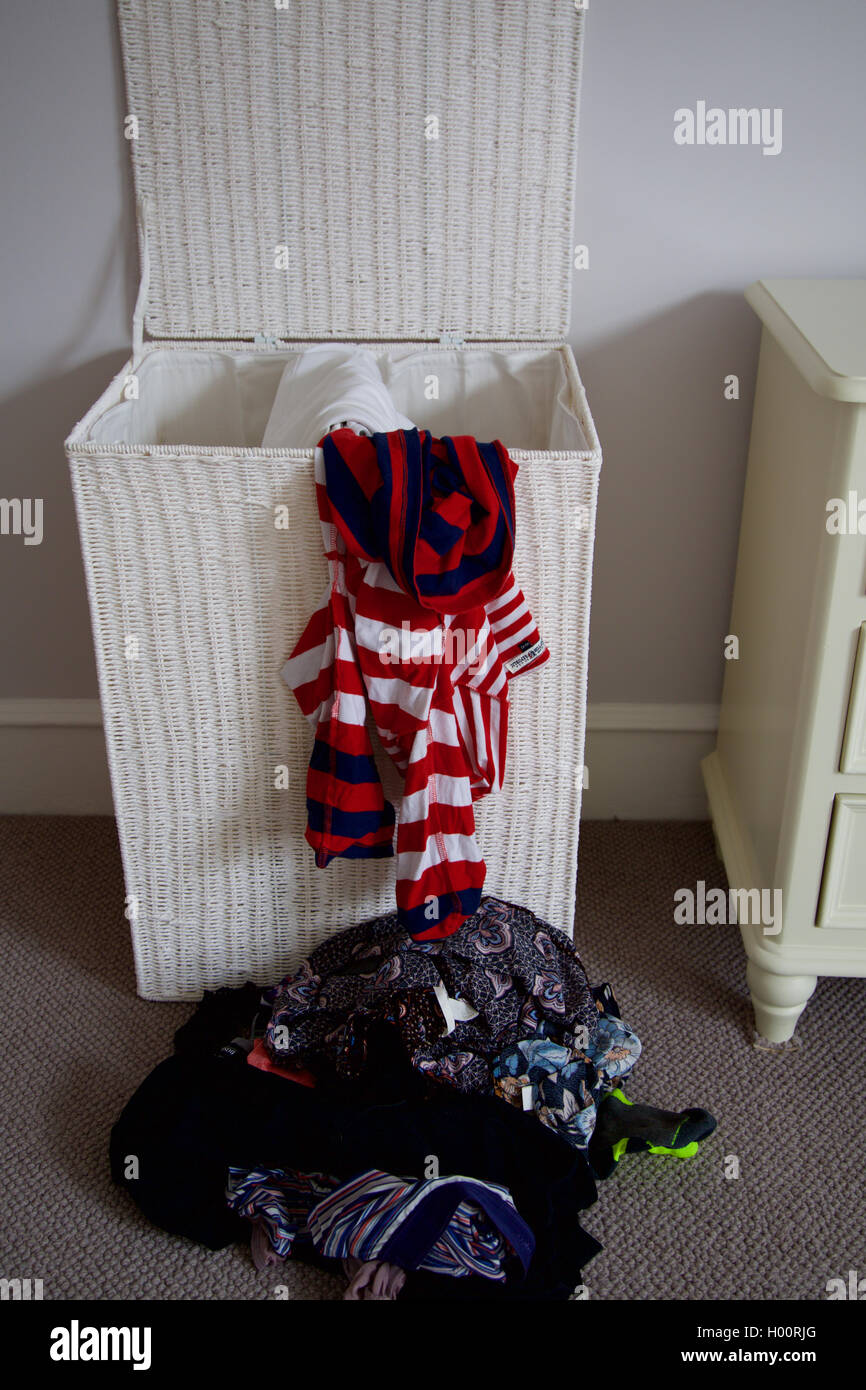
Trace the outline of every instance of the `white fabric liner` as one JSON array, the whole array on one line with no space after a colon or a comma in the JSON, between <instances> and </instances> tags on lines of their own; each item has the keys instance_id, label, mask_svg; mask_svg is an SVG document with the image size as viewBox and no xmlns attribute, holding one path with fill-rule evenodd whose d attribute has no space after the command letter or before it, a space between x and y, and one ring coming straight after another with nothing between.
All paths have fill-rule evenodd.
<instances>
[{"instance_id":1,"label":"white fabric liner","mask_svg":"<svg viewBox=\"0 0 866 1390\"><path fill-rule=\"evenodd\" d=\"M590 448L579 419L566 368L565 353L560 348L438 349L414 345L382 349L372 344L384 381L399 411L436 435L466 434L485 440L496 438L514 449L582 452ZM161 348L148 350L137 368L138 399L123 399L123 377L116 382L118 399L95 419L85 437L98 444L203 446L222 450L260 447L283 371L293 352L305 352L305 347L268 352ZM310 448L310 441L301 439L284 447ZM438 397L432 395L434 377L438 379Z\"/></svg>"}]
</instances>

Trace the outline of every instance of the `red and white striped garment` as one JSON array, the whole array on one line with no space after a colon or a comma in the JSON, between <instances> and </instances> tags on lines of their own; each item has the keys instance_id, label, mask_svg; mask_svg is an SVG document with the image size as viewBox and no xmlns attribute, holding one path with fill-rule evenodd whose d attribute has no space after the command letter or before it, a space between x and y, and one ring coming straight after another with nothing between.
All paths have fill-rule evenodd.
<instances>
[{"instance_id":1,"label":"red and white striped garment","mask_svg":"<svg viewBox=\"0 0 866 1390\"><path fill-rule=\"evenodd\" d=\"M384 797L366 724L369 709L382 744L404 778L404 793L397 822L397 904L400 921L415 939L438 939L452 934L478 908L486 869L475 836L473 801L502 785L505 766L510 677L542 664L549 655L510 569L499 592L486 603L444 614L425 606L398 585L387 563L357 554L345 526L338 526L327 487L324 451L316 450L317 497L330 578L328 589L282 672L314 730L315 742L307 781L308 839L322 868L334 857L369 857L393 853L394 810ZM341 441L350 431L339 431L322 442Z\"/></svg>"}]
</instances>

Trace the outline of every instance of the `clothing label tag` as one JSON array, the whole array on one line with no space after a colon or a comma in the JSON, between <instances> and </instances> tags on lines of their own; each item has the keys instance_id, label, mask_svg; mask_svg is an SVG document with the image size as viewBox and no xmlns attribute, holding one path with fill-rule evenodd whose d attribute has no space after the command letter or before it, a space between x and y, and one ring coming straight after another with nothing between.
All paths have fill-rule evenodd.
<instances>
[{"instance_id":1,"label":"clothing label tag","mask_svg":"<svg viewBox=\"0 0 866 1390\"><path fill-rule=\"evenodd\" d=\"M533 646L504 663L509 674L515 674L528 665L536 661L546 650L546 644L541 638Z\"/></svg>"},{"instance_id":2,"label":"clothing label tag","mask_svg":"<svg viewBox=\"0 0 866 1390\"><path fill-rule=\"evenodd\" d=\"M252 1049L254 1044L252 1038L242 1037L237 1037L232 1040L218 1049L216 1055L228 1058L248 1054Z\"/></svg>"},{"instance_id":3,"label":"clothing label tag","mask_svg":"<svg viewBox=\"0 0 866 1390\"><path fill-rule=\"evenodd\" d=\"M522 1101L522 1107L524 1111L529 1111L533 1109L533 1089L531 1083L525 1085L522 1089L521 1095Z\"/></svg>"},{"instance_id":4,"label":"clothing label tag","mask_svg":"<svg viewBox=\"0 0 866 1390\"><path fill-rule=\"evenodd\" d=\"M434 987L434 992L446 1022L446 1036L453 1032L457 1021L467 1021L478 1016L478 1012L465 1000L455 999L448 996L444 985L441 982Z\"/></svg>"}]
</instances>

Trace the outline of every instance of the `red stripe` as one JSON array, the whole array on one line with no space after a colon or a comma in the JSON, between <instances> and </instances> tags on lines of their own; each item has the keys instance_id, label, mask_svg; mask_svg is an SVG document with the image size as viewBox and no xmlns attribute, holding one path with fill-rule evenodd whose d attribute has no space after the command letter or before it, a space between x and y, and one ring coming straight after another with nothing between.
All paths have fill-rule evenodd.
<instances>
[{"instance_id":1,"label":"red stripe","mask_svg":"<svg viewBox=\"0 0 866 1390\"><path fill-rule=\"evenodd\" d=\"M294 693L303 713L308 716L313 714L331 693L333 688L333 668L327 666L319 672L315 680L307 682L302 685L294 687Z\"/></svg>"},{"instance_id":2,"label":"red stripe","mask_svg":"<svg viewBox=\"0 0 866 1390\"><path fill-rule=\"evenodd\" d=\"M414 939L421 941L428 941L445 939L454 934L459 930L465 920L465 915L461 912L453 912L439 922L427 929L416 933Z\"/></svg>"},{"instance_id":3,"label":"red stripe","mask_svg":"<svg viewBox=\"0 0 866 1390\"><path fill-rule=\"evenodd\" d=\"M332 857L339 857L353 847L375 848L392 842L392 827L384 827L366 836L352 839L322 832L314 832L308 826L305 832L305 839L317 853L323 851Z\"/></svg>"},{"instance_id":4,"label":"red stripe","mask_svg":"<svg viewBox=\"0 0 866 1390\"><path fill-rule=\"evenodd\" d=\"M398 831L397 900L399 908L408 909L422 905L428 897L444 896L449 893L483 885L486 871L483 860L478 862L457 860L431 866L424 870L420 878L416 880L400 877L400 844Z\"/></svg>"},{"instance_id":5,"label":"red stripe","mask_svg":"<svg viewBox=\"0 0 866 1390\"><path fill-rule=\"evenodd\" d=\"M430 774L435 771L442 775L453 777L467 776L470 770L467 766L466 755L459 747L434 742L429 744L427 752L423 758L409 764L406 776L406 791L418 790L425 784Z\"/></svg>"},{"instance_id":6,"label":"red stripe","mask_svg":"<svg viewBox=\"0 0 866 1390\"><path fill-rule=\"evenodd\" d=\"M345 724L335 719L331 718L321 720L316 731L316 737L336 749L353 755L366 754L372 756L373 750L366 726Z\"/></svg>"},{"instance_id":7,"label":"red stripe","mask_svg":"<svg viewBox=\"0 0 866 1390\"><path fill-rule=\"evenodd\" d=\"M475 822L471 804L464 807L445 805L436 803L430 810L426 820L410 821L400 819L398 831L398 854L423 852L429 840L439 833L471 836L475 830Z\"/></svg>"},{"instance_id":8,"label":"red stripe","mask_svg":"<svg viewBox=\"0 0 866 1390\"><path fill-rule=\"evenodd\" d=\"M331 773L309 768L307 773L306 792L309 798L331 808L352 811L378 811L383 809L385 800L381 782L347 783L341 781Z\"/></svg>"}]
</instances>

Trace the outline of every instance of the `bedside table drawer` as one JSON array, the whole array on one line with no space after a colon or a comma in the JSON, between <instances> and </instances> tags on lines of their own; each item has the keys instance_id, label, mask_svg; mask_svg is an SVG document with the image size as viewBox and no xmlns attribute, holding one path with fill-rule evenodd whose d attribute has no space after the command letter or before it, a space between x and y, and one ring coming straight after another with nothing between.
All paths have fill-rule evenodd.
<instances>
[{"instance_id":1,"label":"bedside table drawer","mask_svg":"<svg viewBox=\"0 0 866 1390\"><path fill-rule=\"evenodd\" d=\"M817 921L818 926L837 928L866 928L866 795L836 795L827 847Z\"/></svg>"},{"instance_id":2,"label":"bedside table drawer","mask_svg":"<svg viewBox=\"0 0 866 1390\"><path fill-rule=\"evenodd\" d=\"M842 773L866 773L866 621L861 626L850 696L840 766Z\"/></svg>"}]
</instances>

